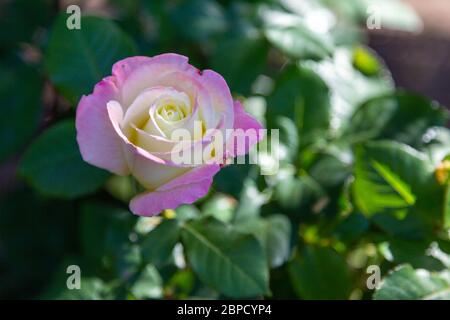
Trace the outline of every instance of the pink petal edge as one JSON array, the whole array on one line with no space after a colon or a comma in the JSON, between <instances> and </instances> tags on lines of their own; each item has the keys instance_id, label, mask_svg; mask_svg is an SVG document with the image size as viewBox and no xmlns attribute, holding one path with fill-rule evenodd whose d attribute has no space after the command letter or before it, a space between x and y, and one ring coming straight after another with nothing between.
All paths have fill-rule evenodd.
<instances>
[{"instance_id":1,"label":"pink petal edge","mask_svg":"<svg viewBox=\"0 0 450 320\"><path fill-rule=\"evenodd\" d=\"M119 137L117 135L110 120L106 106L107 102L116 98L117 94L117 89L113 77L106 77L96 85L92 94L81 98L76 111L76 120L77 140L82 158L87 162L93 165L110 171L116 174L121 175L129 174L128 166L124 157Z\"/></svg>"},{"instance_id":2,"label":"pink petal edge","mask_svg":"<svg viewBox=\"0 0 450 320\"><path fill-rule=\"evenodd\" d=\"M174 209L183 204L190 204L207 194L212 183L212 177L221 169L217 164L195 168L181 176L171 181L152 192L143 193L133 198L130 203L130 209L134 214L142 216L152 216L157 214L166 209Z\"/></svg>"},{"instance_id":3,"label":"pink petal edge","mask_svg":"<svg viewBox=\"0 0 450 320\"><path fill-rule=\"evenodd\" d=\"M228 148L229 156L234 157L244 155L248 153L250 148L264 138L264 135L259 131L264 128L257 120L253 118L250 114L246 113L240 101L236 100L234 103L234 122L233 129L241 129L245 131L251 129L256 130L256 139L252 139L247 143L245 144L245 148L244 152L238 152L236 143L233 149Z\"/></svg>"}]
</instances>

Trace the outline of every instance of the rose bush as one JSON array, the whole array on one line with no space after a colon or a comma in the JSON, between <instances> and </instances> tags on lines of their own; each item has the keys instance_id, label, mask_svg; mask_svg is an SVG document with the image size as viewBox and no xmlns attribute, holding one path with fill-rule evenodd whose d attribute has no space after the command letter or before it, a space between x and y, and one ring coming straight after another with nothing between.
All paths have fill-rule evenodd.
<instances>
[{"instance_id":1,"label":"rose bush","mask_svg":"<svg viewBox=\"0 0 450 320\"><path fill-rule=\"evenodd\" d=\"M327 0L233 0L101 1L95 5L81 0L81 29L68 29L67 1L0 1L0 23L7 32L0 33L0 101L3 108L0 134L0 298L77 299L211 299L234 298L265 299L450 299L450 144L449 113L437 103L415 93L396 89L391 73L378 55L363 43L368 8L378 0L331 1ZM222 166L220 156L232 158L234 148L221 155L212 134L236 128L260 128L231 97L227 85L234 97L242 97L242 107L268 129L267 140L252 150L250 161L258 157L258 164ZM406 8L398 10L399 1L383 1L381 16L383 27L396 22L404 28L416 20ZM177 159L175 131L194 133L184 146L186 151L201 145L205 162L180 163ZM153 217L132 215L129 209L130 198L135 213L150 214L200 196L209 189L206 197ZM75 266L80 266L80 290L69 289L75 274L67 273ZM199 72L182 56L170 54L149 58L163 52L178 52L198 68L216 70L226 81L212 71ZM279 165L275 174L263 174L272 162ZM278 129L279 145L273 145L274 129ZM200 122L201 139L195 136Z\"/></svg>"},{"instance_id":2,"label":"rose bush","mask_svg":"<svg viewBox=\"0 0 450 320\"><path fill-rule=\"evenodd\" d=\"M79 103L76 117L77 139L83 159L89 163L119 175L131 175L148 191L133 198L130 204L131 211L138 215L151 216L165 209L172 209L184 204L193 202L207 193L212 182L212 178L219 170L224 157L244 154L261 137L257 135L247 143L245 150L237 150L232 146L236 135L230 134L229 129L240 129L241 134L249 129L257 130L261 128L260 124L244 111L239 101L234 101L225 80L217 73L211 70L200 71L188 63L188 58L177 54L163 54L153 57L130 57L116 63L112 69L112 76L106 77L96 85L91 95L83 96ZM213 156L200 163L180 163L174 160L174 153L183 141L186 148L193 149L198 143L204 148L214 143L212 136L216 131L222 134L225 152L221 152L218 159L213 146L209 148ZM187 130L194 138L190 141L173 140L173 133L178 129ZM196 124L201 126L200 133L195 133Z\"/></svg>"}]
</instances>

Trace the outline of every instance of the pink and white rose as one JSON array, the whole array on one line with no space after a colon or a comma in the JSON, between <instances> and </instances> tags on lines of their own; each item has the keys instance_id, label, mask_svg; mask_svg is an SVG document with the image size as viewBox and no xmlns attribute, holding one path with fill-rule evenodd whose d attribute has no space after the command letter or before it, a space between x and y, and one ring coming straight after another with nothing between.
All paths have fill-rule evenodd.
<instances>
[{"instance_id":1,"label":"pink and white rose","mask_svg":"<svg viewBox=\"0 0 450 320\"><path fill-rule=\"evenodd\" d=\"M230 141L236 139L236 135L229 135L229 129L243 129L235 132L261 129L261 125L244 111L239 101L233 101L230 91L224 79L214 71L208 70L201 71L190 65L187 57L171 53L150 57L139 56L127 58L116 63L112 69L112 75L105 78L96 85L92 94L82 97L79 103L76 117L77 139L83 159L88 163L120 175L132 175L147 191L134 197L130 203L130 208L133 213L145 216L151 216L165 209L173 209L182 204L191 203L207 194L212 182L213 176L221 169L221 161L208 161L198 164L181 164L173 160L175 147L181 142L172 139L174 132L179 129L191 132L194 138L186 144L186 148L192 148L200 143L204 147L212 144L211 132L222 132L224 139L224 157L232 157L248 153L248 148L263 137L259 134L249 138L243 150L237 150ZM202 127L200 135L193 133L198 123Z\"/></svg>"}]
</instances>

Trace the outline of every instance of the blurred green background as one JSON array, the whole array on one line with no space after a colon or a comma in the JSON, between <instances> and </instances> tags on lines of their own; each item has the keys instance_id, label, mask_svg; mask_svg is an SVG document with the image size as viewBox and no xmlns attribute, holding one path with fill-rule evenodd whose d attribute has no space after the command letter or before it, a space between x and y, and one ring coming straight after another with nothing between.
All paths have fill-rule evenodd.
<instances>
[{"instance_id":1,"label":"blurred green background","mask_svg":"<svg viewBox=\"0 0 450 320\"><path fill-rule=\"evenodd\" d=\"M390 0L259 0L79 1L12 0L0 2L0 209L0 298L65 299L142 299L227 298L303 299L450 299L450 149L449 112L437 102L419 93L396 88L389 68L370 46L376 31L375 48L383 43L383 30L412 39L424 29L421 18L406 2ZM128 200L135 194L132 180L115 176L82 162L75 139L74 116L79 96L90 93L95 83L110 73L113 62L132 55L152 55L173 51L187 56L195 67L212 69L224 75L234 96L244 101L244 108L269 128L280 129L280 169L276 175L262 177L260 165L230 165L216 176L210 193L194 205L186 205L151 218L138 218L128 211ZM66 8L71 4L81 6L81 30L68 30ZM81 267L81 290L67 290L68 265ZM402 79L425 80L413 65L396 75ZM366 30L369 22L380 21L382 30ZM432 74L440 71L430 65L420 66Z\"/></svg>"}]
</instances>

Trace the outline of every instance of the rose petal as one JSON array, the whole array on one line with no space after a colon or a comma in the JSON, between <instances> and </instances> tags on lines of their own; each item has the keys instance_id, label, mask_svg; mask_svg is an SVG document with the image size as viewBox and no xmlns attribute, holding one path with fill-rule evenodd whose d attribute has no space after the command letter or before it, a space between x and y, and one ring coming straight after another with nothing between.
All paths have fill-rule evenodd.
<instances>
[{"instance_id":1,"label":"rose petal","mask_svg":"<svg viewBox=\"0 0 450 320\"><path fill-rule=\"evenodd\" d=\"M224 121L225 121L224 128L232 128L234 119L233 100L231 95L230 90L226 82L222 76L215 72L211 70L204 70L201 75L200 80L202 85L206 90L209 94L211 101L211 105L213 106L215 113L213 114L221 114L225 115ZM219 121L216 117L216 123Z\"/></svg>"},{"instance_id":2,"label":"rose petal","mask_svg":"<svg viewBox=\"0 0 450 320\"><path fill-rule=\"evenodd\" d=\"M151 58L147 57L133 57L122 60L116 63L113 67L113 74L117 79L118 87L121 88L121 103L123 107L128 108L140 93L145 90L157 86L165 86L172 87L181 92L188 93L194 105L196 98L202 109L202 116L207 123L207 127L214 127L220 119L214 117L216 112L224 112L226 115L226 127L232 126L233 118L232 97L229 89L224 79L218 74L210 70L206 70L202 72L188 63L188 57L176 54L170 53L156 56Z\"/></svg>"},{"instance_id":3,"label":"rose petal","mask_svg":"<svg viewBox=\"0 0 450 320\"><path fill-rule=\"evenodd\" d=\"M167 88L158 86L143 91L133 102L126 110L123 121L123 130L126 136L128 136L132 133L133 125L140 127L144 125L147 120L149 120L149 108L154 101L162 94L167 91ZM156 128L154 134L163 135L163 132L162 132ZM123 110L125 108L122 106Z\"/></svg>"},{"instance_id":4,"label":"rose petal","mask_svg":"<svg viewBox=\"0 0 450 320\"><path fill-rule=\"evenodd\" d=\"M234 133L227 142L227 148L230 157L234 157L243 155L247 154L250 148L264 138L263 134L259 131L263 128L261 124L250 115L246 113L239 100L234 101L234 116L235 116L233 128L235 130L241 130L239 131L234 131ZM239 137L243 130L245 135L246 135L244 148L238 149L239 144L238 143Z\"/></svg>"},{"instance_id":5,"label":"rose petal","mask_svg":"<svg viewBox=\"0 0 450 320\"><path fill-rule=\"evenodd\" d=\"M193 66L188 64L188 58L177 54L169 53L156 56L151 58L147 57L133 57L124 59L114 64L113 69L113 74L117 79L118 87L121 88L121 102L123 106L128 107L140 93L146 89L156 86L162 86L160 79L166 75L178 71L184 73L189 73L195 76L196 70Z\"/></svg>"},{"instance_id":6,"label":"rose petal","mask_svg":"<svg viewBox=\"0 0 450 320\"><path fill-rule=\"evenodd\" d=\"M155 191L141 194L133 198L130 203L130 210L135 214L143 216L151 216L157 214L165 209L174 209L183 204L189 204L206 195L212 183L212 178L221 168L217 165L209 165L195 168L181 176L162 186Z\"/></svg>"},{"instance_id":7,"label":"rose petal","mask_svg":"<svg viewBox=\"0 0 450 320\"><path fill-rule=\"evenodd\" d=\"M95 86L93 94L87 96L83 96L78 105L76 118L77 140L82 157L88 163L120 175L124 175L129 174L128 166L122 151L121 143L108 117L108 112L106 108L107 102L117 98L118 91L113 76L105 78Z\"/></svg>"},{"instance_id":8,"label":"rose petal","mask_svg":"<svg viewBox=\"0 0 450 320\"><path fill-rule=\"evenodd\" d=\"M174 179L191 169L187 166L181 166L166 159L162 159L131 143L121 130L120 125L123 118L123 113L122 108L117 101L110 101L107 105L108 115L117 135L120 139L123 152L125 156L126 162L131 173L141 185L148 189L153 190L173 179Z\"/></svg>"}]
</instances>

